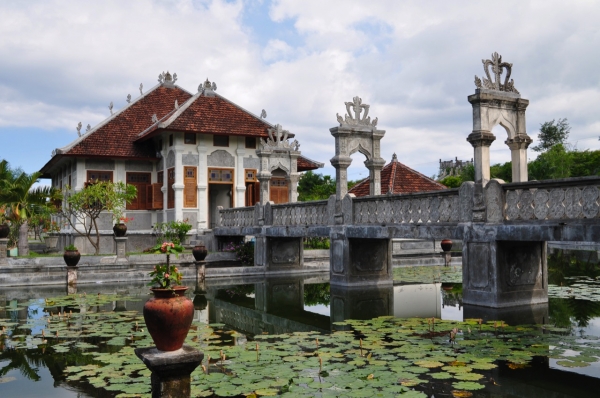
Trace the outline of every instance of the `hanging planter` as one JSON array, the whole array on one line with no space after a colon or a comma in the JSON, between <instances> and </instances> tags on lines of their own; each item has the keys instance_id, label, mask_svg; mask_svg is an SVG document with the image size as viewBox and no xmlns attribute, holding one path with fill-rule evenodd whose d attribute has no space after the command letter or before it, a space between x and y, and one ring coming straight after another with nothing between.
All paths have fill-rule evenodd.
<instances>
[{"instance_id":1,"label":"hanging planter","mask_svg":"<svg viewBox=\"0 0 600 398\"><path fill-rule=\"evenodd\" d=\"M77 248L73 245L68 245L70 246L65 247L65 251L63 255L63 258L65 262L68 267L72 267L77 266L78 263L81 257L81 255Z\"/></svg>"}]
</instances>

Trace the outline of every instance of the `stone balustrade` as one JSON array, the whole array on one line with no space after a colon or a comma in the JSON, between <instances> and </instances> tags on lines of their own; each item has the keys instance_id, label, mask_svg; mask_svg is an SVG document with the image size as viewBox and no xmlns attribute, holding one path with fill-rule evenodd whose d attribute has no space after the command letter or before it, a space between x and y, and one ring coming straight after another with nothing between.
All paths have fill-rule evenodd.
<instances>
[{"instance_id":1,"label":"stone balustrade","mask_svg":"<svg viewBox=\"0 0 600 398\"><path fill-rule=\"evenodd\" d=\"M245 227L252 226L256 225L255 218L255 207L239 207L241 208L220 209L220 215L221 219L220 220L219 226L228 227Z\"/></svg>"},{"instance_id":2,"label":"stone balustrade","mask_svg":"<svg viewBox=\"0 0 600 398\"><path fill-rule=\"evenodd\" d=\"M449 222L458 222L460 213L459 198L459 189L448 190L414 194L388 195L375 197L353 198L352 203L352 224L405 224L409 223L418 224ZM344 210L344 220L347 215Z\"/></svg>"},{"instance_id":3,"label":"stone balustrade","mask_svg":"<svg viewBox=\"0 0 600 398\"><path fill-rule=\"evenodd\" d=\"M277 205L272 205L272 225L277 226L306 226L327 225L329 222L327 206L329 201L325 200L323 201L300 202Z\"/></svg>"},{"instance_id":4,"label":"stone balustrade","mask_svg":"<svg viewBox=\"0 0 600 398\"><path fill-rule=\"evenodd\" d=\"M567 220L598 219L600 215L600 178L596 177L579 178L547 181L540 182L536 181L521 183L502 184L503 202L503 219L507 221L552 220Z\"/></svg>"}]
</instances>

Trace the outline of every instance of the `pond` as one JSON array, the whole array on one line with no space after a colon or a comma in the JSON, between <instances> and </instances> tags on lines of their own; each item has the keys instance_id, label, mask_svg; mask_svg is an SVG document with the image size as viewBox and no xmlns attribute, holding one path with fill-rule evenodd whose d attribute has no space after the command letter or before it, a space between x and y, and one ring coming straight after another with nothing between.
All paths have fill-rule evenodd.
<instances>
[{"instance_id":1,"label":"pond","mask_svg":"<svg viewBox=\"0 0 600 398\"><path fill-rule=\"evenodd\" d=\"M210 280L187 291L196 308L194 323L186 343L205 352L203 364L192 375L192 396L335 396L474 397L510 396L595 397L600 387L600 270L597 251L549 250L549 304L501 311L462 305L461 267L406 267L394 269L394 287L351 290L328 285L327 274L263 279ZM0 289L0 397L149 397L149 372L133 353L134 348L152 345L140 313L148 297L146 285L81 285L75 295L68 295L62 286Z\"/></svg>"}]
</instances>

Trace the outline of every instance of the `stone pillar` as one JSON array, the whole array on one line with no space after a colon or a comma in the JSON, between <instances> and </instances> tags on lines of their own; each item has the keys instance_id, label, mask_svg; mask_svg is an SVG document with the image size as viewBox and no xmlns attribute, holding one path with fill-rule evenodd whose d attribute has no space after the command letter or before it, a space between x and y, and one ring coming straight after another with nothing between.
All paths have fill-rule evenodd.
<instances>
[{"instance_id":1,"label":"stone pillar","mask_svg":"<svg viewBox=\"0 0 600 398\"><path fill-rule=\"evenodd\" d=\"M4 266L8 265L7 255L7 251L8 239L4 238L6 239L0 239L0 266Z\"/></svg>"},{"instance_id":2,"label":"stone pillar","mask_svg":"<svg viewBox=\"0 0 600 398\"><path fill-rule=\"evenodd\" d=\"M290 157L290 164L291 168L289 176L289 202L293 203L297 202L298 194L297 190L297 186L299 181L300 175L297 170L297 159L301 152L295 151L290 151L289 155Z\"/></svg>"},{"instance_id":3,"label":"stone pillar","mask_svg":"<svg viewBox=\"0 0 600 398\"><path fill-rule=\"evenodd\" d=\"M126 237L114 237L114 239L116 247L116 263L128 263L128 260L126 252L127 246L127 242L128 238Z\"/></svg>"},{"instance_id":4,"label":"stone pillar","mask_svg":"<svg viewBox=\"0 0 600 398\"><path fill-rule=\"evenodd\" d=\"M245 180L244 157L246 153L245 146L245 140L240 140L238 143L238 147L236 150L236 154L235 181L235 198L234 207L245 207L245 193L246 191Z\"/></svg>"},{"instance_id":5,"label":"stone pillar","mask_svg":"<svg viewBox=\"0 0 600 398\"><path fill-rule=\"evenodd\" d=\"M485 185L490 179L490 158L489 147L496 138L490 131L479 130L481 131L474 131L468 136L467 140L474 148L474 158L475 178L475 182Z\"/></svg>"},{"instance_id":6,"label":"stone pillar","mask_svg":"<svg viewBox=\"0 0 600 398\"><path fill-rule=\"evenodd\" d=\"M257 155L260 160L260 169L257 174L257 178L259 182L260 186L260 204L264 205L269 202L270 198L269 193L269 185L271 177L271 173L269 169L269 158L272 153L272 150L261 149L256 151Z\"/></svg>"},{"instance_id":7,"label":"stone pillar","mask_svg":"<svg viewBox=\"0 0 600 398\"><path fill-rule=\"evenodd\" d=\"M524 182L528 181L527 158L527 147L531 144L532 140L528 135L519 135L512 139L507 139L505 142L511 150L512 172L512 182Z\"/></svg>"},{"instance_id":8,"label":"stone pillar","mask_svg":"<svg viewBox=\"0 0 600 398\"><path fill-rule=\"evenodd\" d=\"M203 353L185 344L180 350L169 352L158 351L156 347L136 348L134 351L137 357L141 359L151 372L152 398L189 398L191 394L190 375L201 363L204 357Z\"/></svg>"},{"instance_id":9,"label":"stone pillar","mask_svg":"<svg viewBox=\"0 0 600 398\"><path fill-rule=\"evenodd\" d=\"M385 164L385 160L380 158L365 161L365 166L369 169L370 187L370 195L382 195L381 182L381 171Z\"/></svg>"},{"instance_id":10,"label":"stone pillar","mask_svg":"<svg viewBox=\"0 0 600 398\"><path fill-rule=\"evenodd\" d=\"M72 286L76 285L77 281L77 274L78 266L67 266L67 284L68 286Z\"/></svg>"},{"instance_id":11,"label":"stone pillar","mask_svg":"<svg viewBox=\"0 0 600 398\"><path fill-rule=\"evenodd\" d=\"M202 141L203 137L199 134L198 139L201 141L197 147L199 156L198 173L198 183L197 190L198 204L197 227L197 232L208 228L208 179L207 172L208 168L207 163L207 147L202 145Z\"/></svg>"},{"instance_id":12,"label":"stone pillar","mask_svg":"<svg viewBox=\"0 0 600 398\"><path fill-rule=\"evenodd\" d=\"M175 156L175 183L173 184L174 194L174 220L183 220L183 202L184 204L183 195L184 184L183 181L183 175L182 154L183 150L179 149L174 150Z\"/></svg>"},{"instance_id":13,"label":"stone pillar","mask_svg":"<svg viewBox=\"0 0 600 398\"><path fill-rule=\"evenodd\" d=\"M377 285L392 285L393 281L392 274L392 244L391 239L347 238L345 226L336 226L331 228L330 237L330 261L331 265L330 272L330 285L354 286Z\"/></svg>"},{"instance_id":14,"label":"stone pillar","mask_svg":"<svg viewBox=\"0 0 600 398\"><path fill-rule=\"evenodd\" d=\"M336 200L342 200L348 192L347 183L347 169L350 165L353 159L349 156L337 155L331 159L331 163L336 170Z\"/></svg>"},{"instance_id":15,"label":"stone pillar","mask_svg":"<svg viewBox=\"0 0 600 398\"><path fill-rule=\"evenodd\" d=\"M204 282L205 278L205 269L206 261L195 261L196 271L196 284L198 285Z\"/></svg>"}]
</instances>

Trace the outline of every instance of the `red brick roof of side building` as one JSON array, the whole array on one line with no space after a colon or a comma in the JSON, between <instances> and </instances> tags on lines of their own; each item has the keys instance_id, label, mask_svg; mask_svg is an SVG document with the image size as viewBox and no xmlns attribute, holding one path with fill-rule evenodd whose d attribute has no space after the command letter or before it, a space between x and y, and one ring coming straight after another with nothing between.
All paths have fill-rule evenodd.
<instances>
[{"instance_id":1,"label":"red brick roof of side building","mask_svg":"<svg viewBox=\"0 0 600 398\"><path fill-rule=\"evenodd\" d=\"M297 159L297 172L301 172L318 169L318 168L322 168L325 164L310 159L300 155Z\"/></svg>"},{"instance_id":2,"label":"red brick roof of side building","mask_svg":"<svg viewBox=\"0 0 600 398\"><path fill-rule=\"evenodd\" d=\"M412 169L398 161L396 154L394 154L391 162L384 166L381 172L381 193L385 194L390 193L397 194L423 192L447 189L447 187L420 173ZM357 197L368 196L370 192L370 179L366 178L354 186L354 187L348 191Z\"/></svg>"}]
</instances>

